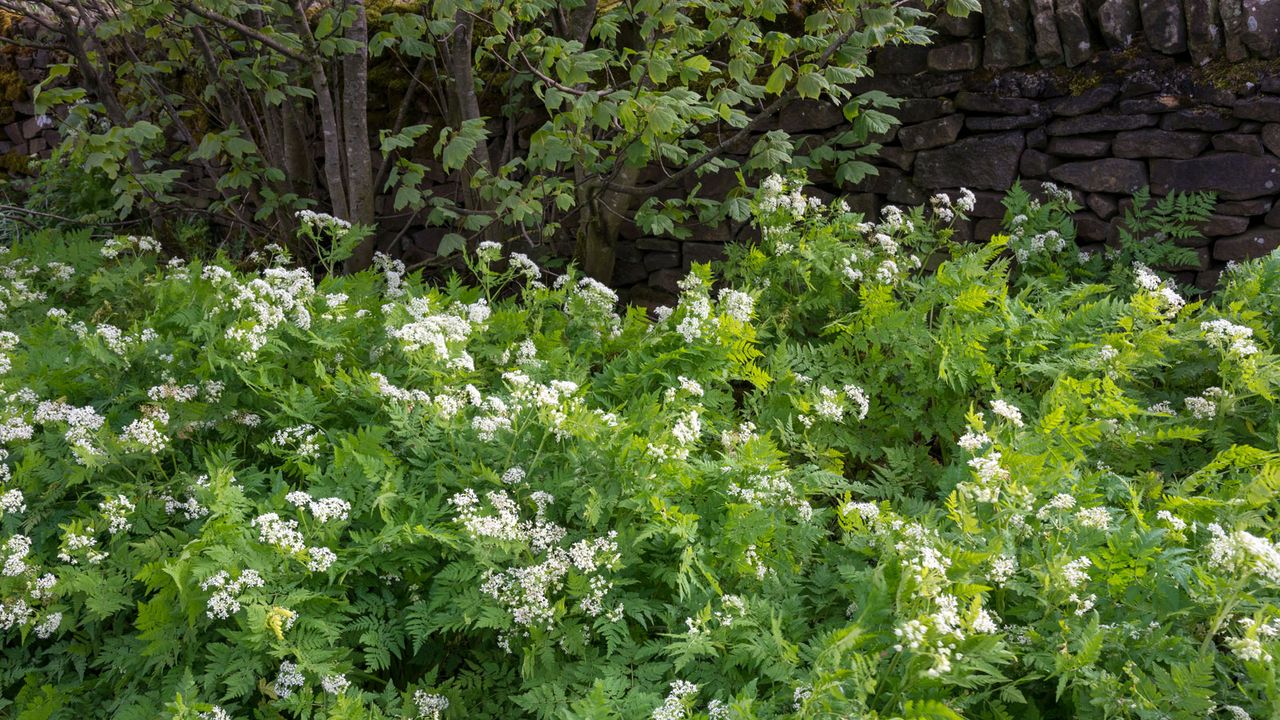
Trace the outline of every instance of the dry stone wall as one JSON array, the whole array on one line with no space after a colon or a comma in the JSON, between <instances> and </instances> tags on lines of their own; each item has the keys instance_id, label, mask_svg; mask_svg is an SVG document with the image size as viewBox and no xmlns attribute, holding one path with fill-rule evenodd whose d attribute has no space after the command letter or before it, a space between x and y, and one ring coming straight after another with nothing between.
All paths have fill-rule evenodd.
<instances>
[{"instance_id":1,"label":"dry stone wall","mask_svg":"<svg viewBox=\"0 0 1280 720\"><path fill-rule=\"evenodd\" d=\"M880 89L904 100L895 112L901 125L877 139L884 146L874 162L879 173L849 187L820 172L810 173L814 195L847 197L858 210L874 216L887 204L921 204L933 193L973 188L979 200L972 219L957 228L964 238L985 239L998 229L1003 192L1018 178L1032 185L1048 180L1073 189L1083 207L1076 217L1081 244L1098 246L1116 238L1118 221L1132 191L1147 185L1158 195L1173 190L1216 190L1221 200L1216 216L1202 229L1206 237L1193 242L1200 262L1178 270L1181 280L1211 289L1226 262L1258 256L1280 246L1280 22L1280 0L983 0L984 15L938 21L936 42L930 47L889 47L874 57L875 74L855 90ZM722 258L725 243L751 237L747 225L700 228L686 241L643 236L633 227L625 228L613 282L632 301L648 304L669 302L689 264ZM34 114L29 92L55 60L47 50L0 46L0 173L20 170L28 157L44 155L58 140L51 122ZM788 130L801 147L846 131L842 112L832 104L804 101L786 106L769 128ZM443 229L399 226L387 223L394 251L412 261L433 253ZM736 182L731 173L696 180L709 195L728 190ZM456 182L441 173L434 190L445 195L457 191ZM758 138L741 143L743 154Z\"/></svg>"},{"instance_id":2,"label":"dry stone wall","mask_svg":"<svg viewBox=\"0 0 1280 720\"><path fill-rule=\"evenodd\" d=\"M57 143L57 134L49 117L35 115L30 90L45 77L49 66L58 61L52 52L43 49L25 48L10 44L0 44L0 174L19 171L25 168L31 155L44 156ZM20 37L29 37L35 34L33 29L20 24L10 31Z\"/></svg>"},{"instance_id":3,"label":"dry stone wall","mask_svg":"<svg viewBox=\"0 0 1280 720\"><path fill-rule=\"evenodd\" d=\"M940 22L938 41L931 47L888 47L875 58L876 76L861 83L857 90L878 89L904 99L895 113L901 124L879 139L878 174L848 187L821 173L810 173L814 194L846 196L858 211L874 216L887 204L918 205L934 193L971 188L979 199L973 218L957 228L963 238L986 239L999 229L1003 192L1019 179L1031 190L1047 180L1072 189L1083 208L1076 216L1080 244L1094 250L1117 239L1119 222L1133 192L1147 186L1158 196L1173 191L1217 191L1218 213L1201 229L1205 237L1188 241L1200 259L1194 267L1172 268L1183 282L1211 290L1226 263L1260 256L1280 246L1280 64L1280 0L1264 3L1220 1L1212 7L1174 0L1075 2L1068 0L984 0L985 17ZM643 237L624 243L614 280L641 303L666 302L688 264L716 256L720 239L745 236L749 228L715 228L687 243ZM831 137L844 130L842 115L834 105L805 101L786 107L775 125L798 136Z\"/></svg>"}]
</instances>

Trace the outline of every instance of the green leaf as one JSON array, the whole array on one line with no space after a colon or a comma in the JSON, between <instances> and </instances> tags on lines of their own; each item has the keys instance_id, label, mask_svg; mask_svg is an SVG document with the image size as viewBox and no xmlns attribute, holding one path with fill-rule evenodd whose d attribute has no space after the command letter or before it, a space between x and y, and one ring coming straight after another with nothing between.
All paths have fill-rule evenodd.
<instances>
[{"instance_id":1,"label":"green leaf","mask_svg":"<svg viewBox=\"0 0 1280 720\"><path fill-rule=\"evenodd\" d=\"M794 74L794 70L789 65L779 65L771 74L768 79L765 86L766 92L773 94L781 94L786 88Z\"/></svg>"},{"instance_id":2,"label":"green leaf","mask_svg":"<svg viewBox=\"0 0 1280 720\"><path fill-rule=\"evenodd\" d=\"M444 257L466 249L466 240L462 235L455 233L447 233L441 240L437 252L437 256Z\"/></svg>"}]
</instances>

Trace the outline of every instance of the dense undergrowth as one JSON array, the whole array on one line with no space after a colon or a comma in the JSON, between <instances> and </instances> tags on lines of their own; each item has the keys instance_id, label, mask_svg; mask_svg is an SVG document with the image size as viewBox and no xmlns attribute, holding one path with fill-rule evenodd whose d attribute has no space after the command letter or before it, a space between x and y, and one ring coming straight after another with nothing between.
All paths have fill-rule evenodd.
<instances>
[{"instance_id":1,"label":"dense undergrowth","mask_svg":"<svg viewBox=\"0 0 1280 720\"><path fill-rule=\"evenodd\" d=\"M890 211L875 225L772 179L755 203L764 241L735 251L720 280L696 266L677 306L653 321L636 309L619 316L610 290L573 274L555 277L488 244L468 258L479 282L426 286L384 258L378 271L315 280L272 251L247 268L172 257L145 238L92 239L87 232L25 235L3 256L3 439L0 713L21 718L1063 718L1265 718L1280 714L1273 655L1280 650L1280 552L1274 544L1280 483L1274 340L1280 321L1280 256L1231 268L1213 299L1193 302L1140 261L1158 251L1136 241L1103 258L1077 254L1065 195L1010 194L1005 234L984 245L953 244L947 224L972 198L936 199L927 210ZM344 225L313 215L307 233L341 239Z\"/></svg>"}]
</instances>

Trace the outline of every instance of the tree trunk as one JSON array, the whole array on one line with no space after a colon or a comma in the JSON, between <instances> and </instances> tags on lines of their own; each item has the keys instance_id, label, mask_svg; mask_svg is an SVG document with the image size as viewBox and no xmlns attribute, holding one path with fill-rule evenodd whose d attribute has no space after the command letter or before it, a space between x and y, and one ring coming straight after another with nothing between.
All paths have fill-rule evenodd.
<instances>
[{"instance_id":1,"label":"tree trunk","mask_svg":"<svg viewBox=\"0 0 1280 720\"><path fill-rule=\"evenodd\" d=\"M448 108L452 124L461 129L463 122L482 118L475 86L473 48L472 43L474 18L466 12L458 10L455 15L455 25L443 44L444 58L453 88L452 98ZM492 174L488 147L486 143L477 143L471 154L470 161L461 168L461 184L465 206L469 209L483 212L491 209L473 185L473 180L478 173ZM492 240L498 224L494 223L487 228L485 236Z\"/></svg>"},{"instance_id":2,"label":"tree trunk","mask_svg":"<svg viewBox=\"0 0 1280 720\"><path fill-rule=\"evenodd\" d=\"M372 226L375 218L375 192L373 184L372 163L367 112L368 78L368 38L364 0L353 0L352 5L355 11L355 18L347 33L347 38L358 45L357 51L343 57L343 128L350 220L355 223ZM376 244L376 232L363 241L345 265L349 272L365 268L371 264Z\"/></svg>"},{"instance_id":3,"label":"tree trunk","mask_svg":"<svg viewBox=\"0 0 1280 720\"><path fill-rule=\"evenodd\" d=\"M344 219L351 219L345 180L342 171L342 147L338 118L324 65L315 48L314 38L301 0L295 0L294 11L299 33L307 49L307 62L319 112L324 148L324 172L334 215Z\"/></svg>"},{"instance_id":4,"label":"tree trunk","mask_svg":"<svg viewBox=\"0 0 1280 720\"><path fill-rule=\"evenodd\" d=\"M585 272L600 282L608 284L612 279L616 258L616 246L621 226L633 208L635 196L629 193L603 190L578 201L585 204L579 226L575 252L576 258ZM625 165L619 169L616 179L620 184L631 185L635 183L642 169Z\"/></svg>"}]
</instances>

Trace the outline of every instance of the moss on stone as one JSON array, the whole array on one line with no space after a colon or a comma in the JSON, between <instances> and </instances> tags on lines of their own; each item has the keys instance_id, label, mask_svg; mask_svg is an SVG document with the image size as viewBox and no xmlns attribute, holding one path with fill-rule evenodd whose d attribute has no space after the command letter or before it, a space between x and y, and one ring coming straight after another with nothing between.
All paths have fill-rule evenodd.
<instances>
[{"instance_id":1,"label":"moss on stone","mask_svg":"<svg viewBox=\"0 0 1280 720\"><path fill-rule=\"evenodd\" d=\"M1194 70L1196 79L1217 88L1239 93L1243 91L1263 77L1280 75L1280 58L1272 59L1252 59L1236 62L1227 61L1224 57L1219 57Z\"/></svg>"},{"instance_id":2,"label":"moss on stone","mask_svg":"<svg viewBox=\"0 0 1280 720\"><path fill-rule=\"evenodd\" d=\"M16 151L11 151L6 153L0 154L0 176L25 175L31 175L30 159L28 156L21 154Z\"/></svg>"}]
</instances>

